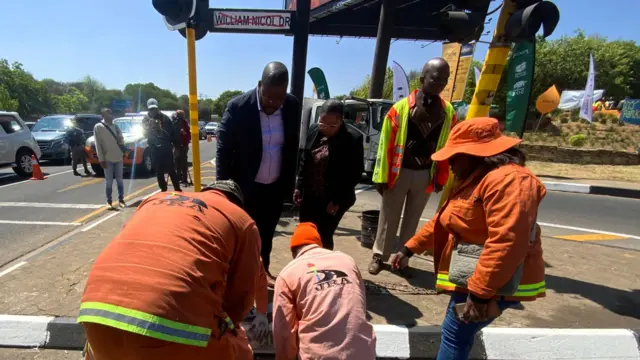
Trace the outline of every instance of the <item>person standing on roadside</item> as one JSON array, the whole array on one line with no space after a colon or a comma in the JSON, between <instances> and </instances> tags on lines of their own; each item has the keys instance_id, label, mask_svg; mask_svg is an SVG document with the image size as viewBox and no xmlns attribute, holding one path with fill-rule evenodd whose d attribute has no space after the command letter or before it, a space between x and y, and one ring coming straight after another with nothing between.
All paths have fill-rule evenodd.
<instances>
[{"instance_id":1,"label":"person standing on roadside","mask_svg":"<svg viewBox=\"0 0 640 360\"><path fill-rule=\"evenodd\" d=\"M84 147L86 140L83 130L78 126L77 119L73 118L71 121L71 127L66 132L65 137L65 141L69 146L71 153L72 168L74 176L82 176L77 170L78 163L83 163L85 177L92 175L88 168L87 159L87 154Z\"/></svg>"},{"instance_id":2,"label":"person standing on roadside","mask_svg":"<svg viewBox=\"0 0 640 360\"><path fill-rule=\"evenodd\" d=\"M125 153L124 141L122 133L118 127L113 122L113 117L111 109L107 108L103 108L101 112L103 120L95 125L94 132L96 150L100 165L104 170L105 181L106 185L106 197L108 206L113 209L115 208L112 203L112 188L114 177L117 183L119 207L126 207L124 199L123 166L123 157Z\"/></svg>"},{"instance_id":3,"label":"person standing on roadside","mask_svg":"<svg viewBox=\"0 0 640 360\"><path fill-rule=\"evenodd\" d=\"M246 210L256 223L262 241L261 256L271 286L275 278L269 271L273 237L283 209L284 201L289 200L294 191L299 137L300 109L300 101L294 96L287 93L289 75L286 66L279 62L270 62L265 68L256 88L229 101L218 130L216 165L216 175L219 180L231 179L238 183L246 197Z\"/></svg>"},{"instance_id":4,"label":"person standing on roadside","mask_svg":"<svg viewBox=\"0 0 640 360\"><path fill-rule=\"evenodd\" d=\"M456 114L452 105L439 96L446 86L450 75L449 64L443 58L434 58L424 65L420 78L421 88L412 92L409 96L395 103L384 118L373 176L373 181L382 198L380 215L372 259L368 269L369 273L376 275L382 270L384 262L415 233L422 213L432 192L442 190L448 179L449 167L446 161L436 162L431 160L431 155L445 145L451 128L456 124ZM395 237L402 217L399 242Z\"/></svg>"},{"instance_id":5,"label":"person standing on roadside","mask_svg":"<svg viewBox=\"0 0 640 360\"><path fill-rule=\"evenodd\" d=\"M334 246L333 235L341 219L346 212L356 202L355 187L361 179L364 171L363 139L361 134L345 125L343 118L344 104L336 100L326 100L321 107L319 122L311 125L307 134L306 144L301 155L296 188L293 197L296 204L300 205L300 222L311 222L316 225L322 239L323 248L333 250Z\"/></svg>"},{"instance_id":6,"label":"person standing on roadside","mask_svg":"<svg viewBox=\"0 0 640 360\"><path fill-rule=\"evenodd\" d=\"M174 159L176 174L182 185L187 186L188 172L188 158L189 144L191 140L191 135L190 126L183 110L177 110L175 114L172 116L172 120L175 130L179 135L179 140L176 145L174 151Z\"/></svg>"},{"instance_id":7,"label":"person standing on roadside","mask_svg":"<svg viewBox=\"0 0 640 360\"><path fill-rule=\"evenodd\" d=\"M163 192L167 191L167 183L164 175L168 173L175 191L182 191L180 185L179 180L174 167L173 156L173 148L179 141L179 133L176 132L173 124L170 118L159 110L157 99L150 98L147 102L148 113L144 118L142 122L143 129L152 153L153 166L157 176L157 180L160 190Z\"/></svg>"}]
</instances>

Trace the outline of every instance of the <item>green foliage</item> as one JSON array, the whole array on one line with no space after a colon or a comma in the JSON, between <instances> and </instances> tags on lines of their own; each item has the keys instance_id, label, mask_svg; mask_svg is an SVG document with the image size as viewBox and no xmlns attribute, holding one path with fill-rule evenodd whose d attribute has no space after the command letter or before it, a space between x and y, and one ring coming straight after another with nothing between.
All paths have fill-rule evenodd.
<instances>
[{"instance_id":1,"label":"green foliage","mask_svg":"<svg viewBox=\"0 0 640 360\"><path fill-rule=\"evenodd\" d=\"M218 98L213 102L212 107L212 113L219 116L222 116L226 108L228 102L233 98L242 94L244 92L237 90L227 90L220 94Z\"/></svg>"},{"instance_id":2,"label":"green foliage","mask_svg":"<svg viewBox=\"0 0 640 360\"><path fill-rule=\"evenodd\" d=\"M126 85L122 93L128 98L134 100L134 108L137 109L138 103L138 92L141 87L141 103L140 110L146 110L146 103L148 99L153 98L157 100L161 109L172 110L183 109L177 95L167 89L163 89L152 83L147 83L143 84L137 83Z\"/></svg>"},{"instance_id":3,"label":"green foliage","mask_svg":"<svg viewBox=\"0 0 640 360\"><path fill-rule=\"evenodd\" d=\"M18 110L19 105L18 101L11 98L7 89L1 83L0 85L0 110L9 111L14 111Z\"/></svg>"},{"instance_id":4,"label":"green foliage","mask_svg":"<svg viewBox=\"0 0 640 360\"><path fill-rule=\"evenodd\" d=\"M580 147L584 146L587 141L587 137L583 134L578 134L571 136L569 139L569 143L571 146Z\"/></svg>"},{"instance_id":5,"label":"green foliage","mask_svg":"<svg viewBox=\"0 0 640 360\"><path fill-rule=\"evenodd\" d=\"M55 113L67 114L76 113L80 112L87 107L88 100L86 96L80 92L77 88L73 87L69 87L64 95L59 96L55 95L52 96L53 108Z\"/></svg>"},{"instance_id":6,"label":"green foliage","mask_svg":"<svg viewBox=\"0 0 640 360\"><path fill-rule=\"evenodd\" d=\"M23 69L22 64L15 62L10 65L6 59L0 59L0 84L2 84L8 94L8 99L3 101L8 103L8 105L15 108L15 103L17 100L18 106L16 110L21 114L43 114L48 112L51 107L51 100L44 85Z\"/></svg>"},{"instance_id":7,"label":"green foliage","mask_svg":"<svg viewBox=\"0 0 640 360\"><path fill-rule=\"evenodd\" d=\"M386 99L391 100L393 97L393 73L391 68L387 68L385 75L384 82L383 90L382 99ZM369 90L371 79L369 75L367 75L361 85L350 92L351 97L352 96L366 99L369 98Z\"/></svg>"},{"instance_id":8,"label":"green foliage","mask_svg":"<svg viewBox=\"0 0 640 360\"><path fill-rule=\"evenodd\" d=\"M464 94L463 102L470 104L476 87L477 81L480 79L475 79L475 68L480 68L481 70L483 64L479 61L473 60L471 64L471 68L470 68L466 86Z\"/></svg>"}]
</instances>

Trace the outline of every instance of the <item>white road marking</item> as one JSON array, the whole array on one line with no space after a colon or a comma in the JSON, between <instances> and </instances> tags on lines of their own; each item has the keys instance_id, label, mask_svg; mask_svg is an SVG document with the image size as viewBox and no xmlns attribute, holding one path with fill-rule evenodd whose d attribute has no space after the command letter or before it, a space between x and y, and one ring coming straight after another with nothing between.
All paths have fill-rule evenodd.
<instances>
[{"instance_id":1,"label":"white road marking","mask_svg":"<svg viewBox=\"0 0 640 360\"><path fill-rule=\"evenodd\" d=\"M26 261L22 261L0 272L0 277L1 277L8 274L13 271L28 263Z\"/></svg>"},{"instance_id":2,"label":"white road marking","mask_svg":"<svg viewBox=\"0 0 640 360\"><path fill-rule=\"evenodd\" d=\"M80 231L84 232L90 230L100 224L111 218L120 214L122 212L118 211L115 211L117 212L113 212L113 213L103 217L85 227Z\"/></svg>"},{"instance_id":3,"label":"white road marking","mask_svg":"<svg viewBox=\"0 0 640 360\"><path fill-rule=\"evenodd\" d=\"M18 175L15 174L5 174L1 176L0 175L0 179L8 178L9 177L14 177Z\"/></svg>"},{"instance_id":4,"label":"white road marking","mask_svg":"<svg viewBox=\"0 0 640 360\"><path fill-rule=\"evenodd\" d=\"M24 202L0 202L0 207L25 207L48 208L60 208L83 209L97 209L105 206L101 204L72 204L50 203Z\"/></svg>"},{"instance_id":5,"label":"white road marking","mask_svg":"<svg viewBox=\"0 0 640 360\"><path fill-rule=\"evenodd\" d=\"M0 186L0 188L2 188L20 184L21 184L33 181L29 179L25 180ZM59 172L53 174L49 174L45 176L48 178L59 175L72 172L74 170L69 170L65 171ZM46 181L46 179L44 180L33 180L36 181Z\"/></svg>"},{"instance_id":6,"label":"white road marking","mask_svg":"<svg viewBox=\"0 0 640 360\"><path fill-rule=\"evenodd\" d=\"M149 194L144 196L143 199L143 200L148 198L160 192L160 190L157 190Z\"/></svg>"},{"instance_id":7,"label":"white road marking","mask_svg":"<svg viewBox=\"0 0 640 360\"><path fill-rule=\"evenodd\" d=\"M29 221L7 220L0 220L0 224L13 224L34 225L48 225L69 226L77 226L82 225L81 223L69 222L57 222L35 221Z\"/></svg>"},{"instance_id":8,"label":"white road marking","mask_svg":"<svg viewBox=\"0 0 640 360\"><path fill-rule=\"evenodd\" d=\"M373 189L376 188L372 185L368 185L370 186L365 186L361 188L355 190L355 194L356 194Z\"/></svg>"},{"instance_id":9,"label":"white road marking","mask_svg":"<svg viewBox=\"0 0 640 360\"><path fill-rule=\"evenodd\" d=\"M617 233L599 230L570 226L554 224L550 223L538 222L539 226L544 226L565 229L570 230L574 230L599 234L619 236L634 239L640 240L640 236L636 236L627 234Z\"/></svg>"}]
</instances>

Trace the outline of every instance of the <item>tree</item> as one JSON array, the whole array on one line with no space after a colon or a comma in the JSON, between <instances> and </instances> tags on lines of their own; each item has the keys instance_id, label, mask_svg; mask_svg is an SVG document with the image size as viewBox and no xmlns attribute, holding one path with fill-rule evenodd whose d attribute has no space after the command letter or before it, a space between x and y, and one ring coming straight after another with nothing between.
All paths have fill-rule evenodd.
<instances>
[{"instance_id":1,"label":"tree","mask_svg":"<svg viewBox=\"0 0 640 360\"><path fill-rule=\"evenodd\" d=\"M18 108L16 109L21 115L26 116L32 114L41 114L51 112L51 98L48 93L46 87L29 73L24 70L21 63L15 62L10 65L6 59L0 59L0 82L8 93L8 97L18 102ZM15 104L12 101L10 105Z\"/></svg>"},{"instance_id":2,"label":"tree","mask_svg":"<svg viewBox=\"0 0 640 360\"><path fill-rule=\"evenodd\" d=\"M14 111L18 110L19 104L17 100L11 98L7 89L1 83L0 85L0 110L7 111Z\"/></svg>"},{"instance_id":3,"label":"tree","mask_svg":"<svg viewBox=\"0 0 640 360\"><path fill-rule=\"evenodd\" d=\"M244 93L238 90L229 90L222 92L219 96L214 102L212 109L212 113L219 116L222 116L226 108L228 102L235 97Z\"/></svg>"},{"instance_id":4,"label":"tree","mask_svg":"<svg viewBox=\"0 0 640 360\"><path fill-rule=\"evenodd\" d=\"M125 96L126 96L134 101L134 108L137 108L138 102L138 92L141 87L141 101L142 103L140 107L142 110L146 110L146 101L151 98L153 98L157 100L161 109L172 110L182 109L181 104L176 94L166 89L160 88L153 83L139 84L141 83L135 83L126 85L123 92Z\"/></svg>"},{"instance_id":5,"label":"tree","mask_svg":"<svg viewBox=\"0 0 640 360\"><path fill-rule=\"evenodd\" d=\"M88 101L87 97L83 94L75 87L69 87L66 94L60 96L56 95L52 96L54 110L56 113L69 114L75 113L82 112L83 109L86 109Z\"/></svg>"},{"instance_id":6,"label":"tree","mask_svg":"<svg viewBox=\"0 0 640 360\"><path fill-rule=\"evenodd\" d=\"M382 99L387 99L391 100L393 97L393 72L391 68L387 68L385 75L382 95ZM356 97L367 99L369 96L369 91L371 80L370 75L367 75L361 85L350 92L350 95Z\"/></svg>"},{"instance_id":7,"label":"tree","mask_svg":"<svg viewBox=\"0 0 640 360\"><path fill-rule=\"evenodd\" d=\"M464 94L463 101L464 102L470 105L475 90L478 79L475 79L475 68L478 68L482 69L482 63L478 61L473 60L470 67Z\"/></svg>"}]
</instances>

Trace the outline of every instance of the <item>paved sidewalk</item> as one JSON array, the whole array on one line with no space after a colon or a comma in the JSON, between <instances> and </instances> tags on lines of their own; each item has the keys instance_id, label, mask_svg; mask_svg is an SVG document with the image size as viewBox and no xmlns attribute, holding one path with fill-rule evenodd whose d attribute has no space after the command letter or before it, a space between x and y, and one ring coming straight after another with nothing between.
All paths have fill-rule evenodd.
<instances>
[{"instance_id":1,"label":"paved sidewalk","mask_svg":"<svg viewBox=\"0 0 640 360\"><path fill-rule=\"evenodd\" d=\"M640 183L626 182L620 181L575 179L560 177L540 177L548 190L566 192L619 197L636 199L640 199Z\"/></svg>"},{"instance_id":2,"label":"paved sidewalk","mask_svg":"<svg viewBox=\"0 0 640 360\"><path fill-rule=\"evenodd\" d=\"M523 309L509 310L495 322L494 326L513 327L604 328L640 328L640 279L633 274L640 274L640 252L544 238L545 259L548 264L547 270L548 296L534 303L525 303ZM78 233L69 241L0 278L0 314L76 316L87 274L94 259L124 224L134 210L127 208L124 212L86 232ZM366 272L371 252L359 245L360 223L356 213L364 209L357 204L344 218L337 232L336 248L354 257L367 281L368 291L368 306L370 321L377 324L424 325L437 325L441 323L448 298L444 295L433 295L433 268L429 258L419 257L412 258L413 277L408 280L386 270L374 277ZM272 255L273 272L279 272L289 261L288 240L296 221L291 218L283 218L280 224Z\"/></svg>"}]
</instances>

